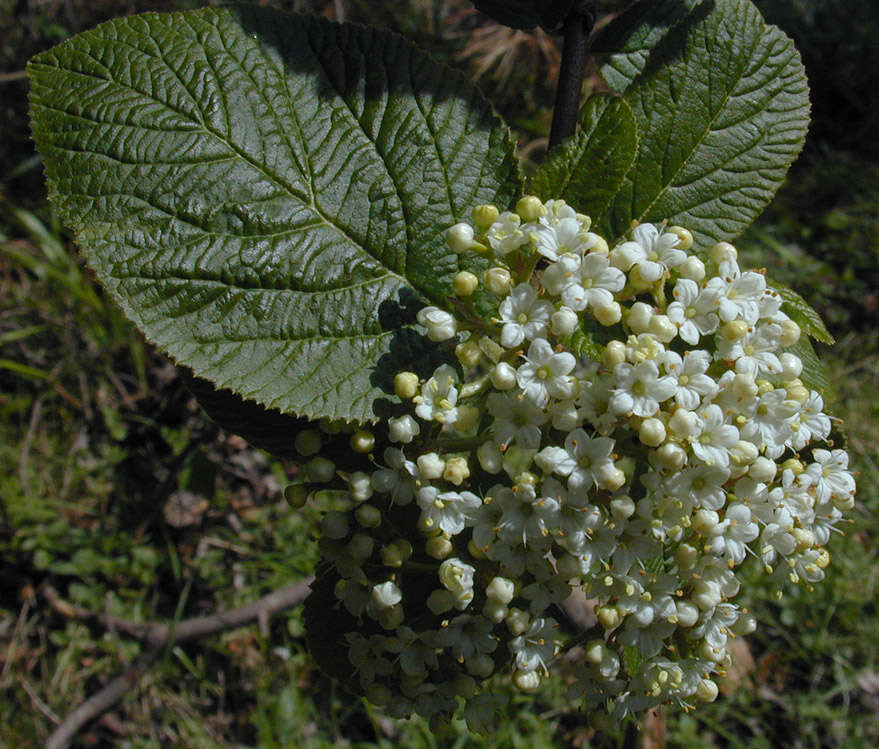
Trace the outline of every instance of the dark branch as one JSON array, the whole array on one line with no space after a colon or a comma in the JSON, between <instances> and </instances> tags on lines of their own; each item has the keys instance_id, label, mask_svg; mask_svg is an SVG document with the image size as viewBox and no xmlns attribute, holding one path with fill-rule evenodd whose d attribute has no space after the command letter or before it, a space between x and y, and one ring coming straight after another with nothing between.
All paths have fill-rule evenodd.
<instances>
[{"instance_id":1,"label":"dark branch","mask_svg":"<svg viewBox=\"0 0 879 749\"><path fill-rule=\"evenodd\" d=\"M586 0L576 3L566 18L564 25L564 40L554 112L549 142L550 150L575 132L578 117L582 84L589 48L589 38L596 21L596 13L593 0Z\"/></svg>"},{"instance_id":2,"label":"dark branch","mask_svg":"<svg viewBox=\"0 0 879 749\"><path fill-rule=\"evenodd\" d=\"M311 578L273 592L253 603L240 608L185 620L173 625L156 622L136 623L87 610L65 601L48 585L42 589L43 594L54 610L68 617L98 624L108 629L129 635L146 643L147 647L121 674L71 712L50 736L45 749L66 749L81 728L104 713L130 690L158 657L171 645L178 642L195 639L266 619L274 614L303 602L309 593Z\"/></svg>"}]
</instances>

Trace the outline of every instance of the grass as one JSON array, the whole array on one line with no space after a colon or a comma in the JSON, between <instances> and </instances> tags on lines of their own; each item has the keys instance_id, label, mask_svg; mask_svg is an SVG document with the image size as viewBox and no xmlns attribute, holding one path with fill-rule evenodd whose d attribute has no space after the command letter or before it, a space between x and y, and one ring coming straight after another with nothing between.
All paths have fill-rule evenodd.
<instances>
[{"instance_id":1,"label":"grass","mask_svg":"<svg viewBox=\"0 0 879 749\"><path fill-rule=\"evenodd\" d=\"M0 646L0 747L40 747L56 721L121 670L140 650L130 639L68 619L50 607L38 590L48 582L72 603L135 620L191 616L245 603L313 571L318 510L290 511L280 493L293 469L217 428L203 416L169 364L141 340L94 284L43 198L35 165L25 157L0 170ZM747 263L769 267L773 276L801 292L821 311L839 342L823 353L838 394L833 413L844 420L851 460L858 473L859 501L844 534L831 540L832 563L826 580L813 591L787 590L779 602L768 588L758 589L752 604L761 626L742 649L724 697L691 713L672 710L650 724L670 747L866 747L879 745L879 545L879 331L875 323L879 168L852 152L813 147L769 212L739 242ZM515 694L495 736L474 737L457 720L442 734L422 720L392 721L362 703L316 669L306 652L301 610L292 610L263 628L254 626L170 649L126 699L80 736L81 746L186 747L553 747L620 747L623 735L600 716L583 714L565 700L564 678L549 680L532 698ZM3 49L26 57L33 51L33 38L50 42L72 30L59 3L48 9L29 40L8 29L0 37ZM21 127L23 107L8 100L3 114ZM79 24L91 25L82 4L72 3ZM426 2L421 5L423 24L435 23ZM123 12L127 6L107 4L108 14ZM352 13L368 13L365 3L353 3ZM0 3L0 19L13 6Z\"/></svg>"}]
</instances>

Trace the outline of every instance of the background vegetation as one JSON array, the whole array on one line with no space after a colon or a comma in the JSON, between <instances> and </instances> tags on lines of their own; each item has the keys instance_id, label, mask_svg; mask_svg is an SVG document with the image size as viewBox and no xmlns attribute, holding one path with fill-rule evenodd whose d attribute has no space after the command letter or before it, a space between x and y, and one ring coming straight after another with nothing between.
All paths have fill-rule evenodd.
<instances>
[{"instance_id":1,"label":"background vegetation","mask_svg":"<svg viewBox=\"0 0 879 749\"><path fill-rule=\"evenodd\" d=\"M151 349L102 296L46 202L41 168L29 141L24 63L31 55L105 19L126 13L195 7L189 0L0 0L0 616L0 747L41 746L60 717L100 688L138 654L140 645L125 635L75 619L67 603L137 621L179 619L240 605L309 574L318 556L312 534L319 508L291 511L281 491L297 467L273 459L217 428L203 415L171 365ZM839 343L824 352L839 397L831 410L844 421L861 494L849 528L830 544L833 560L827 580L812 592L757 590L752 605L761 627L742 647L718 703L691 713L673 710L649 719L644 746L727 747L867 747L879 745L879 563L879 144L879 92L874 83L879 64L879 6L872 0L756 0L766 16L793 36L804 57L813 93L813 126L807 148L772 207L738 242L749 265L771 267L773 276L796 289L821 311ZM486 739L469 736L461 723L436 736L423 721L391 721L351 697L315 669L306 656L300 608L259 625L171 648L121 703L79 736L81 746L304 747L614 747L621 739L619 729L566 704L564 676L549 682L536 697L516 697L501 733ZM277 1L265 4L383 25L407 35L473 76L516 130L525 159L538 160L545 148L559 54L552 38L491 25L464 0L377 3L364 0ZM626 3L603 2L608 12Z\"/></svg>"}]
</instances>

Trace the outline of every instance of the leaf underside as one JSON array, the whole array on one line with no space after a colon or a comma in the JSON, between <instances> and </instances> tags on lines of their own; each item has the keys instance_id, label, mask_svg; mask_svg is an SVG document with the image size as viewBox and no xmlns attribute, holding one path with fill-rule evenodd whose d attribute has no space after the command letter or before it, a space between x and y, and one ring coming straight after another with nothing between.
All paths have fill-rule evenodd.
<instances>
[{"instance_id":1,"label":"leaf underside","mask_svg":"<svg viewBox=\"0 0 879 749\"><path fill-rule=\"evenodd\" d=\"M520 192L520 179L508 130L471 84L396 35L258 8L208 8L174 14L150 14L114 20L37 56L29 65L34 136L46 166L51 196L102 283L144 334L175 360L216 385L282 413L361 421L376 419L375 402L387 396L388 372L422 359L430 348L413 325L415 311L426 302L442 305L463 262L444 244L443 229L466 217L474 204L492 202L507 206Z\"/></svg>"},{"instance_id":2,"label":"leaf underside","mask_svg":"<svg viewBox=\"0 0 879 749\"><path fill-rule=\"evenodd\" d=\"M733 239L760 213L773 196L804 142L808 124L808 89L804 70L794 45L777 27L767 26L750 0L708 0L693 8L694 3L659 3L653 13L666 14L667 24L646 30L644 18L635 14L627 20L636 26L616 35L627 40L622 53L610 56L601 70L606 80L624 94L633 109L641 142L637 158L605 214L599 217L599 226L609 237L620 238L635 222L668 220L692 229L697 252L718 241ZM636 7L655 23L648 2Z\"/></svg>"}]
</instances>

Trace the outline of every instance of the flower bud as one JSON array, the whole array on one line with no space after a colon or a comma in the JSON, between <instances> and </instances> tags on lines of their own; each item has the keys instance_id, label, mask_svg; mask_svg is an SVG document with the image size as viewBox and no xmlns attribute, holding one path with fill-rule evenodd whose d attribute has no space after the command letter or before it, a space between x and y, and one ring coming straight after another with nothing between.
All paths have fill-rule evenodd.
<instances>
[{"instance_id":1,"label":"flower bud","mask_svg":"<svg viewBox=\"0 0 879 749\"><path fill-rule=\"evenodd\" d=\"M604 655L608 648L602 639L593 639L586 643L584 647L584 658L587 662L599 665L604 658Z\"/></svg>"},{"instance_id":2,"label":"flower bud","mask_svg":"<svg viewBox=\"0 0 879 749\"><path fill-rule=\"evenodd\" d=\"M691 545L684 543L677 548L675 555L675 559L680 569L684 571L692 569L695 565L698 559L698 551Z\"/></svg>"},{"instance_id":3,"label":"flower bud","mask_svg":"<svg viewBox=\"0 0 879 749\"><path fill-rule=\"evenodd\" d=\"M694 604L704 611L708 611L716 607L722 600L722 595L718 585L701 580L696 580L694 584L691 599Z\"/></svg>"},{"instance_id":4,"label":"flower bud","mask_svg":"<svg viewBox=\"0 0 879 749\"><path fill-rule=\"evenodd\" d=\"M741 466L746 466L751 464L758 457L759 453L758 449L752 442L745 440L739 440L731 447L729 452L731 461L735 464Z\"/></svg>"},{"instance_id":5,"label":"flower bud","mask_svg":"<svg viewBox=\"0 0 879 749\"><path fill-rule=\"evenodd\" d=\"M612 515L619 520L623 520L627 519L633 515L636 509L635 503L629 495L623 495L610 501L610 507Z\"/></svg>"},{"instance_id":6,"label":"flower bud","mask_svg":"<svg viewBox=\"0 0 879 749\"><path fill-rule=\"evenodd\" d=\"M712 536L720 522L719 516L717 512L713 510L703 508L699 510L694 514L692 524L693 530L703 536Z\"/></svg>"},{"instance_id":7,"label":"flower bud","mask_svg":"<svg viewBox=\"0 0 879 749\"><path fill-rule=\"evenodd\" d=\"M791 381L800 377L803 368L803 364L800 358L791 352L784 352L778 357L782 367L782 374L781 376L783 381Z\"/></svg>"},{"instance_id":8,"label":"flower bud","mask_svg":"<svg viewBox=\"0 0 879 749\"><path fill-rule=\"evenodd\" d=\"M298 433L294 441L294 446L297 452L301 455L307 457L317 454L323 446L323 440L319 431L315 429L307 429Z\"/></svg>"},{"instance_id":9,"label":"flower bud","mask_svg":"<svg viewBox=\"0 0 879 749\"><path fill-rule=\"evenodd\" d=\"M370 476L363 472L355 472L350 475L348 480L350 496L356 501L361 502L369 499L373 493L373 489Z\"/></svg>"},{"instance_id":10,"label":"flower bud","mask_svg":"<svg viewBox=\"0 0 879 749\"><path fill-rule=\"evenodd\" d=\"M453 546L450 540L443 535L438 535L430 538L426 541L425 548L426 553L431 557L438 560L446 558L453 550Z\"/></svg>"},{"instance_id":11,"label":"flower bud","mask_svg":"<svg viewBox=\"0 0 879 749\"><path fill-rule=\"evenodd\" d=\"M284 491L284 496L289 506L295 509L303 507L306 503L308 495L307 487L302 484L289 484Z\"/></svg>"},{"instance_id":12,"label":"flower bud","mask_svg":"<svg viewBox=\"0 0 879 749\"><path fill-rule=\"evenodd\" d=\"M718 686L712 679L702 678L699 682L696 688L696 696L701 700L708 703L715 701L718 695Z\"/></svg>"},{"instance_id":13,"label":"flower bud","mask_svg":"<svg viewBox=\"0 0 879 749\"><path fill-rule=\"evenodd\" d=\"M509 270L499 267L492 267L485 271L483 275L483 281L485 286L494 294L498 296L504 296L508 295L512 286L512 278Z\"/></svg>"},{"instance_id":14,"label":"flower bud","mask_svg":"<svg viewBox=\"0 0 879 749\"><path fill-rule=\"evenodd\" d=\"M799 339L801 335L801 331L800 326L794 321L789 319L783 321L781 324L781 330L782 330L779 343L783 347L793 346Z\"/></svg>"},{"instance_id":15,"label":"flower bud","mask_svg":"<svg viewBox=\"0 0 879 749\"><path fill-rule=\"evenodd\" d=\"M524 692L534 692L539 688L541 681L540 673L537 670L527 671L516 670L513 675L513 682L517 688Z\"/></svg>"},{"instance_id":16,"label":"flower bud","mask_svg":"<svg viewBox=\"0 0 879 749\"><path fill-rule=\"evenodd\" d=\"M732 385L732 391L738 400L742 400L749 401L757 397L759 393L759 388L752 374L748 373L736 373L733 378Z\"/></svg>"},{"instance_id":17,"label":"flower bud","mask_svg":"<svg viewBox=\"0 0 879 749\"><path fill-rule=\"evenodd\" d=\"M693 235L689 230L683 227L675 225L667 228L666 233L677 235L678 241L677 248L685 252L689 251L693 245Z\"/></svg>"},{"instance_id":18,"label":"flower bud","mask_svg":"<svg viewBox=\"0 0 879 749\"><path fill-rule=\"evenodd\" d=\"M469 369L475 367L479 362L482 356L482 353L476 341L471 339L466 342L458 344L455 348L455 356L465 369Z\"/></svg>"},{"instance_id":19,"label":"flower bud","mask_svg":"<svg viewBox=\"0 0 879 749\"><path fill-rule=\"evenodd\" d=\"M782 471L787 470L791 470L795 476L801 475L805 469L803 463L798 459L791 457L782 463L781 467Z\"/></svg>"},{"instance_id":20,"label":"flower bud","mask_svg":"<svg viewBox=\"0 0 879 749\"><path fill-rule=\"evenodd\" d=\"M494 387L498 390L509 390L516 386L516 369L506 362L499 362L490 370L489 377Z\"/></svg>"},{"instance_id":21,"label":"flower bud","mask_svg":"<svg viewBox=\"0 0 879 749\"><path fill-rule=\"evenodd\" d=\"M626 483L626 478L625 473L613 464L604 463L597 472L596 478L599 488L615 491L621 487Z\"/></svg>"},{"instance_id":22,"label":"flower bud","mask_svg":"<svg viewBox=\"0 0 879 749\"><path fill-rule=\"evenodd\" d=\"M354 514L357 521L363 528L375 528L380 526L382 521L382 516L380 510L374 506L369 504L362 504L355 510Z\"/></svg>"},{"instance_id":23,"label":"flower bud","mask_svg":"<svg viewBox=\"0 0 879 749\"><path fill-rule=\"evenodd\" d=\"M666 430L665 426L661 420L656 418L648 418L643 420L639 429L639 438L642 443L651 447L656 447L662 444L666 438Z\"/></svg>"},{"instance_id":24,"label":"flower bud","mask_svg":"<svg viewBox=\"0 0 879 749\"><path fill-rule=\"evenodd\" d=\"M385 566L399 568L411 555L413 551L411 543L404 539L400 539L382 547L381 551L382 561Z\"/></svg>"},{"instance_id":25,"label":"flower bud","mask_svg":"<svg viewBox=\"0 0 879 749\"><path fill-rule=\"evenodd\" d=\"M698 415L683 408L678 408L670 418L668 422L668 428L677 440L685 442L688 438L693 437L700 431L699 419Z\"/></svg>"},{"instance_id":26,"label":"flower bud","mask_svg":"<svg viewBox=\"0 0 879 749\"><path fill-rule=\"evenodd\" d=\"M475 292L478 287L479 281L476 275L468 271L461 271L454 276L453 285L453 290L458 296L465 297L471 296Z\"/></svg>"},{"instance_id":27,"label":"flower bud","mask_svg":"<svg viewBox=\"0 0 879 749\"><path fill-rule=\"evenodd\" d=\"M743 636L753 633L757 627L757 621L753 614L749 612L742 612L736 622L730 628L734 635Z\"/></svg>"},{"instance_id":28,"label":"flower bud","mask_svg":"<svg viewBox=\"0 0 879 749\"><path fill-rule=\"evenodd\" d=\"M557 336L562 336L569 335L575 331L578 325L579 320L576 312L567 306L563 306L551 316L551 329L553 334Z\"/></svg>"},{"instance_id":29,"label":"flower bud","mask_svg":"<svg viewBox=\"0 0 879 749\"><path fill-rule=\"evenodd\" d=\"M350 528L348 516L344 513L337 511L330 511L324 517L321 524L321 536L333 539L340 539L347 536Z\"/></svg>"},{"instance_id":30,"label":"flower bud","mask_svg":"<svg viewBox=\"0 0 879 749\"><path fill-rule=\"evenodd\" d=\"M487 599L495 601L504 605L508 605L513 599L515 595L515 583L511 580L501 577L494 577L485 590Z\"/></svg>"},{"instance_id":31,"label":"flower bud","mask_svg":"<svg viewBox=\"0 0 879 749\"><path fill-rule=\"evenodd\" d=\"M331 460L321 457L315 457L306 464L306 473L310 481L316 483L326 483L332 480L335 475L335 464Z\"/></svg>"},{"instance_id":32,"label":"flower bud","mask_svg":"<svg viewBox=\"0 0 879 749\"><path fill-rule=\"evenodd\" d=\"M589 248L588 251L591 254L599 254L607 256L609 253L609 247L607 241L599 235L592 232L587 232L585 235L585 240Z\"/></svg>"},{"instance_id":33,"label":"flower bud","mask_svg":"<svg viewBox=\"0 0 879 749\"><path fill-rule=\"evenodd\" d=\"M466 670L475 677L484 679L489 677L494 671L494 662L492 658L484 653L478 653L466 659L465 664Z\"/></svg>"},{"instance_id":34,"label":"flower bud","mask_svg":"<svg viewBox=\"0 0 879 749\"><path fill-rule=\"evenodd\" d=\"M723 241L716 244L710 249L709 254L713 262L718 265L724 262L737 261L737 251L735 247L727 242Z\"/></svg>"},{"instance_id":35,"label":"flower bud","mask_svg":"<svg viewBox=\"0 0 879 749\"><path fill-rule=\"evenodd\" d=\"M375 445L375 436L369 431L360 429L354 432L351 436L349 442L350 446L355 452L362 453L368 453L372 451Z\"/></svg>"},{"instance_id":36,"label":"flower bud","mask_svg":"<svg viewBox=\"0 0 879 749\"><path fill-rule=\"evenodd\" d=\"M505 618L505 623L513 636L518 636L523 634L529 629L531 622L530 616L527 612L517 608L511 608Z\"/></svg>"},{"instance_id":37,"label":"flower bud","mask_svg":"<svg viewBox=\"0 0 879 749\"><path fill-rule=\"evenodd\" d=\"M372 555L375 543L372 537L362 533L355 533L347 545L347 551L356 562L362 563Z\"/></svg>"},{"instance_id":38,"label":"flower bud","mask_svg":"<svg viewBox=\"0 0 879 749\"><path fill-rule=\"evenodd\" d=\"M464 222L461 222L449 228L446 233L446 241L450 248L456 253L464 253L472 246L474 239L474 230L470 225Z\"/></svg>"},{"instance_id":39,"label":"flower bud","mask_svg":"<svg viewBox=\"0 0 879 749\"><path fill-rule=\"evenodd\" d=\"M675 269L680 277L698 282L704 279L706 274L705 266L701 259L695 256L688 256L686 260Z\"/></svg>"},{"instance_id":40,"label":"flower bud","mask_svg":"<svg viewBox=\"0 0 879 749\"><path fill-rule=\"evenodd\" d=\"M748 475L755 481L768 484L775 478L777 471L777 464L772 460L763 456L758 456L751 464L748 471Z\"/></svg>"},{"instance_id":41,"label":"flower bud","mask_svg":"<svg viewBox=\"0 0 879 749\"><path fill-rule=\"evenodd\" d=\"M423 307L417 314L416 318L419 323L427 329L427 337L434 342L440 342L451 339L455 336L456 328L456 323L455 319L452 315L445 311L433 306Z\"/></svg>"},{"instance_id":42,"label":"flower bud","mask_svg":"<svg viewBox=\"0 0 879 749\"><path fill-rule=\"evenodd\" d=\"M655 458L661 466L671 471L678 471L682 469L687 461L687 453L681 446L673 442L664 442L655 452Z\"/></svg>"},{"instance_id":43,"label":"flower bud","mask_svg":"<svg viewBox=\"0 0 879 749\"><path fill-rule=\"evenodd\" d=\"M658 339L664 343L668 343L676 337L678 332L677 326L669 319L667 315L661 314L654 314L649 321L649 332L653 333Z\"/></svg>"},{"instance_id":44,"label":"flower bud","mask_svg":"<svg viewBox=\"0 0 879 749\"><path fill-rule=\"evenodd\" d=\"M429 480L438 479L442 476L445 466L445 462L436 452L432 452L421 455L417 458L416 462L418 469L419 475L422 479Z\"/></svg>"},{"instance_id":45,"label":"flower bud","mask_svg":"<svg viewBox=\"0 0 879 749\"><path fill-rule=\"evenodd\" d=\"M490 440L482 443L478 448L476 452L478 461L483 470L491 474L497 474L503 469L503 457L498 447L495 442Z\"/></svg>"},{"instance_id":46,"label":"flower bud","mask_svg":"<svg viewBox=\"0 0 879 749\"><path fill-rule=\"evenodd\" d=\"M592 312L596 320L605 327L613 325L619 322L622 317L622 309L619 303L615 301L605 305L593 306Z\"/></svg>"},{"instance_id":47,"label":"flower bud","mask_svg":"<svg viewBox=\"0 0 879 749\"><path fill-rule=\"evenodd\" d=\"M469 465L467 459L459 456L455 456L446 460L442 476L447 481L459 487L470 475Z\"/></svg>"},{"instance_id":48,"label":"flower bud","mask_svg":"<svg viewBox=\"0 0 879 749\"><path fill-rule=\"evenodd\" d=\"M697 606L688 601L682 600L675 601L677 623L680 627L687 628L694 626L698 620L700 611Z\"/></svg>"},{"instance_id":49,"label":"flower bud","mask_svg":"<svg viewBox=\"0 0 879 749\"><path fill-rule=\"evenodd\" d=\"M392 417L388 419L389 435L389 439L393 442L407 444L412 442L415 436L420 435L420 426L416 420L407 413L399 417Z\"/></svg>"},{"instance_id":50,"label":"flower bud","mask_svg":"<svg viewBox=\"0 0 879 749\"><path fill-rule=\"evenodd\" d=\"M536 221L547 212L541 200L535 196L524 196L517 201L516 208L516 213L521 217L523 221L530 222Z\"/></svg>"},{"instance_id":51,"label":"flower bud","mask_svg":"<svg viewBox=\"0 0 879 749\"><path fill-rule=\"evenodd\" d=\"M630 308L626 323L632 332L638 334L648 332L650 324L650 320L654 314L653 308L649 305L643 302L635 302Z\"/></svg>"},{"instance_id":52,"label":"flower bud","mask_svg":"<svg viewBox=\"0 0 879 749\"><path fill-rule=\"evenodd\" d=\"M485 204L474 207L472 214L472 219L477 228L483 231L487 230L498 219L500 212L496 206L491 204Z\"/></svg>"},{"instance_id":53,"label":"flower bud","mask_svg":"<svg viewBox=\"0 0 879 749\"><path fill-rule=\"evenodd\" d=\"M741 339L748 333L749 327L748 323L743 320L733 320L722 325L719 332L722 337L728 341L733 342Z\"/></svg>"},{"instance_id":54,"label":"flower bud","mask_svg":"<svg viewBox=\"0 0 879 749\"><path fill-rule=\"evenodd\" d=\"M602 606L597 608L595 613L599 621L605 629L609 630L615 628L619 625L623 618L619 610L613 606Z\"/></svg>"},{"instance_id":55,"label":"flower bud","mask_svg":"<svg viewBox=\"0 0 879 749\"><path fill-rule=\"evenodd\" d=\"M403 399L412 399L418 392L419 379L417 374L410 372L401 372L395 375L394 382L394 387L396 395Z\"/></svg>"},{"instance_id":56,"label":"flower bud","mask_svg":"<svg viewBox=\"0 0 879 749\"><path fill-rule=\"evenodd\" d=\"M601 356L602 364L609 369L613 369L618 364L626 361L627 348L624 342L617 340L612 340L606 344Z\"/></svg>"},{"instance_id":57,"label":"flower bud","mask_svg":"<svg viewBox=\"0 0 879 749\"><path fill-rule=\"evenodd\" d=\"M809 392L807 388L802 385L802 383L788 385L786 389L787 395L787 399L802 404L808 400L809 396Z\"/></svg>"}]
</instances>

